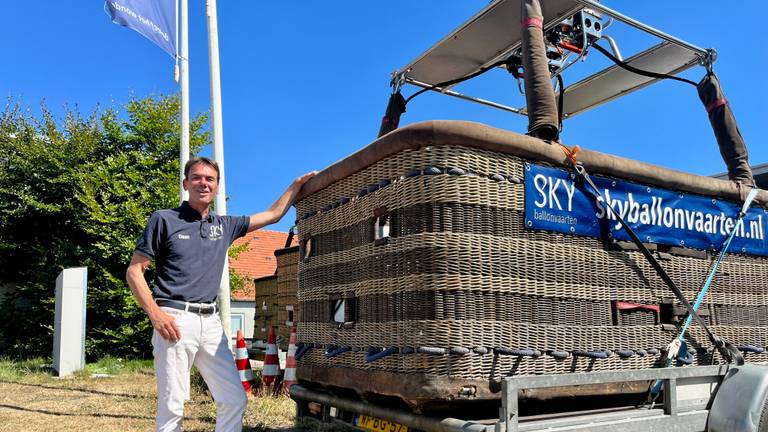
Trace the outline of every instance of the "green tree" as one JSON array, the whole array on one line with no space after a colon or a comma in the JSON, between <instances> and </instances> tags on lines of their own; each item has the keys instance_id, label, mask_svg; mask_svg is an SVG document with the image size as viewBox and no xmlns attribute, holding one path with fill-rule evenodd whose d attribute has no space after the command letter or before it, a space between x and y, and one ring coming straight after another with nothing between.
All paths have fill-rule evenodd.
<instances>
[{"instance_id":1,"label":"green tree","mask_svg":"<svg viewBox=\"0 0 768 432\"><path fill-rule=\"evenodd\" d=\"M0 117L0 284L16 288L0 302L0 352L14 356L48 355L51 351L55 278L64 267L88 266L87 352L91 358L106 354L132 356L148 355L151 326L131 295L123 276L137 238L152 210L175 206L178 202L178 182L179 102L177 96L160 96L130 100L125 107L125 119L118 115L118 109L112 108L83 117L76 109L69 109L61 126L44 106L41 118L37 119L16 104L8 104ZM203 113L192 119L190 127L190 147L194 154L209 142L209 134L203 130L208 118Z\"/></svg>"}]
</instances>

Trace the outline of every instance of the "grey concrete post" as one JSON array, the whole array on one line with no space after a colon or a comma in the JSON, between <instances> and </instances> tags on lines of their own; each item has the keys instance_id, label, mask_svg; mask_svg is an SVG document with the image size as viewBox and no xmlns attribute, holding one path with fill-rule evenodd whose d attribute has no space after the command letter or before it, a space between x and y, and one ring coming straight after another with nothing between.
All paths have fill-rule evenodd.
<instances>
[{"instance_id":1,"label":"grey concrete post","mask_svg":"<svg viewBox=\"0 0 768 432\"><path fill-rule=\"evenodd\" d=\"M54 332L53 367L57 372L59 376L66 376L85 367L85 333L86 313L87 267L64 269L56 279L56 294Z\"/></svg>"}]
</instances>

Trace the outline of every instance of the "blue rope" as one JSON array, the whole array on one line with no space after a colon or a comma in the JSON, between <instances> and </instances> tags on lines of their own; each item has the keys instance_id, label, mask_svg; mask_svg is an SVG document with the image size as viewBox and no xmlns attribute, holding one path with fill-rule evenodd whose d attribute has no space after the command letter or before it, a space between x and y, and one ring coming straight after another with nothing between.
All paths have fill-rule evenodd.
<instances>
[{"instance_id":1,"label":"blue rope","mask_svg":"<svg viewBox=\"0 0 768 432\"><path fill-rule=\"evenodd\" d=\"M683 364L688 365L692 364L694 360L694 356L692 352L686 351L685 356L681 355L678 355L677 360L680 364Z\"/></svg>"},{"instance_id":2,"label":"blue rope","mask_svg":"<svg viewBox=\"0 0 768 432\"><path fill-rule=\"evenodd\" d=\"M373 362L398 352L399 351L398 347L393 346L384 350L376 351L371 350L366 354L365 361L368 362Z\"/></svg>"},{"instance_id":3,"label":"blue rope","mask_svg":"<svg viewBox=\"0 0 768 432\"><path fill-rule=\"evenodd\" d=\"M565 359L569 357L569 353L566 351L551 350L549 353L551 356L559 360Z\"/></svg>"},{"instance_id":4,"label":"blue rope","mask_svg":"<svg viewBox=\"0 0 768 432\"><path fill-rule=\"evenodd\" d=\"M453 355L465 355L469 353L470 351L469 349L461 347L453 347L448 351Z\"/></svg>"},{"instance_id":5,"label":"blue rope","mask_svg":"<svg viewBox=\"0 0 768 432\"><path fill-rule=\"evenodd\" d=\"M294 356L297 361L301 359L307 352L313 348L312 344L308 344L301 347L302 348L297 348L297 350Z\"/></svg>"},{"instance_id":6,"label":"blue rope","mask_svg":"<svg viewBox=\"0 0 768 432\"><path fill-rule=\"evenodd\" d=\"M615 351L620 357L624 358L628 358L632 357L636 354L635 351L631 350L615 350Z\"/></svg>"},{"instance_id":7,"label":"blue rope","mask_svg":"<svg viewBox=\"0 0 768 432\"><path fill-rule=\"evenodd\" d=\"M743 219L753 200L757 194L758 188L752 188L749 193L738 216L736 223L723 245L713 266L692 308L697 312L707 293L714 278L718 268L732 241L736 233L743 223ZM689 314L679 334L678 339L682 341L687 330L693 320L693 316Z\"/></svg>"},{"instance_id":8,"label":"blue rope","mask_svg":"<svg viewBox=\"0 0 768 432\"><path fill-rule=\"evenodd\" d=\"M445 348L433 347L418 347L417 350L418 353L428 354L439 355L443 355L447 352Z\"/></svg>"},{"instance_id":9,"label":"blue rope","mask_svg":"<svg viewBox=\"0 0 768 432\"><path fill-rule=\"evenodd\" d=\"M483 355L488 353L488 349L484 347L475 347L471 350L475 353L478 354Z\"/></svg>"},{"instance_id":10,"label":"blue rope","mask_svg":"<svg viewBox=\"0 0 768 432\"><path fill-rule=\"evenodd\" d=\"M740 350L740 351L752 353L761 353L766 352L764 348L752 345L740 345L736 347Z\"/></svg>"},{"instance_id":11,"label":"blue rope","mask_svg":"<svg viewBox=\"0 0 768 432\"><path fill-rule=\"evenodd\" d=\"M531 349L512 349L500 347L495 347L493 351L497 355L509 355L521 357L537 357L541 355L541 353L539 350Z\"/></svg>"},{"instance_id":12,"label":"blue rope","mask_svg":"<svg viewBox=\"0 0 768 432\"><path fill-rule=\"evenodd\" d=\"M576 350L571 352L571 354L576 357L585 357L597 359L605 359L610 358L611 354L608 350L590 351L586 351Z\"/></svg>"},{"instance_id":13,"label":"blue rope","mask_svg":"<svg viewBox=\"0 0 768 432\"><path fill-rule=\"evenodd\" d=\"M328 349L330 350L325 353L326 358L332 358L349 351L351 351L351 347L347 346L338 346L340 347L335 347L332 349Z\"/></svg>"}]
</instances>

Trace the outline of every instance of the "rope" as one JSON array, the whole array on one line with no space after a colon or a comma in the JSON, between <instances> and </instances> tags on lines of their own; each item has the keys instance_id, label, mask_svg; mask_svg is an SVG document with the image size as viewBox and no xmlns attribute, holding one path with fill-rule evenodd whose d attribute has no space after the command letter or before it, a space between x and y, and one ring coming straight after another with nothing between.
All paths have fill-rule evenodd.
<instances>
[{"instance_id":1,"label":"rope","mask_svg":"<svg viewBox=\"0 0 768 432\"><path fill-rule=\"evenodd\" d=\"M677 360L679 363L683 364L688 365L692 364L694 360L694 356L692 352L686 351L684 356L682 355L678 355Z\"/></svg>"},{"instance_id":2,"label":"rope","mask_svg":"<svg viewBox=\"0 0 768 432\"><path fill-rule=\"evenodd\" d=\"M495 355L509 355L521 357L537 357L541 355L541 351L533 349L512 349L500 347L495 347L493 350Z\"/></svg>"},{"instance_id":3,"label":"rope","mask_svg":"<svg viewBox=\"0 0 768 432\"><path fill-rule=\"evenodd\" d=\"M449 349L450 354L455 355L465 355L469 353L470 351L469 349L461 347L453 347Z\"/></svg>"},{"instance_id":4,"label":"rope","mask_svg":"<svg viewBox=\"0 0 768 432\"><path fill-rule=\"evenodd\" d=\"M447 352L445 348L433 347L418 347L416 351L419 353L437 355L443 355Z\"/></svg>"},{"instance_id":5,"label":"rope","mask_svg":"<svg viewBox=\"0 0 768 432\"><path fill-rule=\"evenodd\" d=\"M383 350L379 348L370 351L366 354L365 359L366 362L373 362L388 356L395 353L399 352L398 347L393 346Z\"/></svg>"},{"instance_id":6,"label":"rope","mask_svg":"<svg viewBox=\"0 0 768 432\"><path fill-rule=\"evenodd\" d=\"M630 358L637 354L636 353L636 352L632 350L615 350L615 351L620 357L625 358Z\"/></svg>"},{"instance_id":7,"label":"rope","mask_svg":"<svg viewBox=\"0 0 768 432\"><path fill-rule=\"evenodd\" d=\"M334 347L330 350L325 353L326 358L332 358L349 351L351 351L351 347L347 346L341 346L337 347Z\"/></svg>"},{"instance_id":8,"label":"rope","mask_svg":"<svg viewBox=\"0 0 768 432\"><path fill-rule=\"evenodd\" d=\"M761 353L765 352L765 349L761 347L750 345L740 345L736 347L740 350L740 351L752 353Z\"/></svg>"},{"instance_id":9,"label":"rope","mask_svg":"<svg viewBox=\"0 0 768 432\"><path fill-rule=\"evenodd\" d=\"M575 357L585 357L597 359L606 359L611 356L611 352L606 350L592 351L585 351L575 350L570 353Z\"/></svg>"},{"instance_id":10,"label":"rope","mask_svg":"<svg viewBox=\"0 0 768 432\"><path fill-rule=\"evenodd\" d=\"M551 356L559 360L565 359L569 357L569 353L566 351L561 351L553 350L549 352Z\"/></svg>"},{"instance_id":11,"label":"rope","mask_svg":"<svg viewBox=\"0 0 768 432\"><path fill-rule=\"evenodd\" d=\"M577 153L582 149L577 145L570 149L566 146L560 143L558 143L565 154L566 158L570 161L573 166L577 166L578 162L576 157Z\"/></svg>"},{"instance_id":12,"label":"rope","mask_svg":"<svg viewBox=\"0 0 768 432\"><path fill-rule=\"evenodd\" d=\"M620 223L640 251L649 263L693 318L695 318L699 324L704 330L712 343L720 352L724 358L739 365L743 364L743 359L737 349L731 344L719 337L715 336L694 308L690 304L687 299L680 290L661 265L642 242L634 231L623 218L610 204L606 206ZM603 197L585 169L582 164L576 164L575 169L580 178L589 186L584 189L593 196L596 200L607 202ZM679 337L677 340L682 341Z\"/></svg>"},{"instance_id":13,"label":"rope","mask_svg":"<svg viewBox=\"0 0 768 432\"><path fill-rule=\"evenodd\" d=\"M294 356L297 361L301 359L307 352L313 348L314 347L310 344L306 345L304 345L300 347L297 347L297 350Z\"/></svg>"}]
</instances>

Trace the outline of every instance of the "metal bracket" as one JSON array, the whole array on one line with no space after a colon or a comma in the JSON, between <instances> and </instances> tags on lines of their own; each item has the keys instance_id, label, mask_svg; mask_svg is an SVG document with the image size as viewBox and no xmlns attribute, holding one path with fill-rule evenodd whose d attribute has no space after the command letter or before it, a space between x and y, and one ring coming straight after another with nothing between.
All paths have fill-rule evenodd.
<instances>
[{"instance_id":1,"label":"metal bracket","mask_svg":"<svg viewBox=\"0 0 768 432\"><path fill-rule=\"evenodd\" d=\"M390 85L392 88L392 94L398 93L406 82L406 73L409 71L407 70L399 73L396 71L391 73L391 80Z\"/></svg>"}]
</instances>

